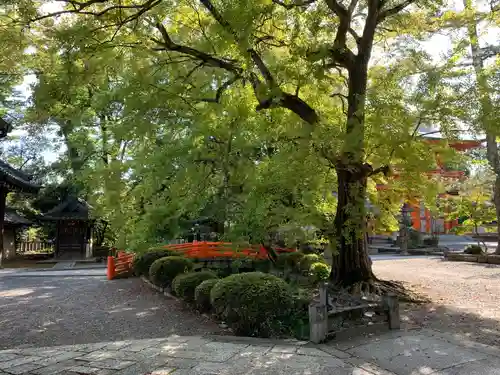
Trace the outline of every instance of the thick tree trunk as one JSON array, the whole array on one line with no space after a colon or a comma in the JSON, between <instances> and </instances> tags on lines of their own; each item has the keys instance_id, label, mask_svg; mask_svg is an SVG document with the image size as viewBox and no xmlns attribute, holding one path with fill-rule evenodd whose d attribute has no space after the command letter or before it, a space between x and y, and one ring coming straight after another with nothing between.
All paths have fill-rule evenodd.
<instances>
[{"instance_id":1,"label":"thick tree trunk","mask_svg":"<svg viewBox=\"0 0 500 375\"><path fill-rule=\"evenodd\" d=\"M337 286L349 286L361 282L368 282L374 278L367 252L365 237L366 231L366 220L365 203L367 178L371 168L365 164L343 164L339 163L336 168L338 181L338 196L337 211L335 221L335 229L337 250L338 254L334 256L331 279Z\"/></svg>"}]
</instances>

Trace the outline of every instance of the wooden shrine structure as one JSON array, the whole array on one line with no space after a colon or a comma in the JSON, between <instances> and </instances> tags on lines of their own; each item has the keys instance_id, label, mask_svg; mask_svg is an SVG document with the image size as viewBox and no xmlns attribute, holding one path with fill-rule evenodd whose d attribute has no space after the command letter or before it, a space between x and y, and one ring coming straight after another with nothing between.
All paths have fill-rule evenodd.
<instances>
[{"instance_id":1,"label":"wooden shrine structure","mask_svg":"<svg viewBox=\"0 0 500 375\"><path fill-rule=\"evenodd\" d=\"M410 215L413 229L423 233L444 234L448 233L455 227L459 225L459 219L447 220L443 217L433 217L429 209L425 207L424 202L417 199L413 201L405 203L405 207ZM422 141L432 145L440 144L447 142L449 147L454 149L459 152L464 152L468 150L481 147L484 141L467 139L465 140L453 140L447 141L441 138L422 137ZM438 155L436 155L437 168L427 172L427 175L450 181L459 181L468 177L466 171L447 168ZM450 196L456 195L457 192L449 191L435 198L444 198ZM377 185L377 190L389 189L388 185Z\"/></svg>"},{"instance_id":2,"label":"wooden shrine structure","mask_svg":"<svg viewBox=\"0 0 500 375\"><path fill-rule=\"evenodd\" d=\"M32 179L32 177L13 167L4 161L0 160L0 263L1 265L1 260L4 254L4 231L6 228L5 224L6 208L6 200L8 192L17 192L31 194L35 194L40 190L41 186L35 183ZM0 140L6 137L10 129L10 125L0 117Z\"/></svg>"},{"instance_id":3,"label":"wooden shrine structure","mask_svg":"<svg viewBox=\"0 0 500 375\"><path fill-rule=\"evenodd\" d=\"M92 257L92 221L90 217L90 211L92 207L84 200L73 196L70 196L50 210L44 213L41 217L42 220L55 222L56 226L56 234L54 246L54 257L61 259L82 259Z\"/></svg>"}]
</instances>

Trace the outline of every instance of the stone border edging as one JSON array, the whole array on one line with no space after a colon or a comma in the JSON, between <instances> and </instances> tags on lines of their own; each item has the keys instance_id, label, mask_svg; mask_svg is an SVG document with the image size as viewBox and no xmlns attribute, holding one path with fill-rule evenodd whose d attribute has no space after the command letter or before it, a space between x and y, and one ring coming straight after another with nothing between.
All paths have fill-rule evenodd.
<instances>
[{"instance_id":1,"label":"stone border edging","mask_svg":"<svg viewBox=\"0 0 500 375\"><path fill-rule=\"evenodd\" d=\"M161 293L166 297L170 299L176 299L174 300L182 301L181 300L172 295L167 289L168 288L163 288L158 286L154 284L148 279L144 276L143 275L139 278L141 278L143 282L149 286L151 288Z\"/></svg>"},{"instance_id":2,"label":"stone border edging","mask_svg":"<svg viewBox=\"0 0 500 375\"><path fill-rule=\"evenodd\" d=\"M500 265L500 255L494 254L474 255L476 254L453 253L449 252L445 254L445 259L451 261L471 262L474 263L483 263Z\"/></svg>"}]
</instances>

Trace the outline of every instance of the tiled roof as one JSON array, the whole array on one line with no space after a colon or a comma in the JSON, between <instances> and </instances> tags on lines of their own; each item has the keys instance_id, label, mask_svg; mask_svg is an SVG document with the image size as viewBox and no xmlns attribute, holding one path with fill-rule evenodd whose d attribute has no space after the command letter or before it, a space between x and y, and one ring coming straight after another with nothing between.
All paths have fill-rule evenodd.
<instances>
[{"instance_id":1,"label":"tiled roof","mask_svg":"<svg viewBox=\"0 0 500 375\"><path fill-rule=\"evenodd\" d=\"M37 193L41 186L35 183L34 183L28 175L21 171L16 169L4 161L0 160L0 182L6 184L9 189L15 190L19 190L31 193Z\"/></svg>"},{"instance_id":2,"label":"tiled roof","mask_svg":"<svg viewBox=\"0 0 500 375\"><path fill-rule=\"evenodd\" d=\"M32 222L20 214L14 209L12 208L6 207L5 210L4 219L4 223L13 224L24 225L28 225L32 224Z\"/></svg>"},{"instance_id":3,"label":"tiled roof","mask_svg":"<svg viewBox=\"0 0 500 375\"><path fill-rule=\"evenodd\" d=\"M92 208L84 199L74 197L70 197L65 200L50 210L43 214L43 218L51 220L55 220L68 219L66 220L75 219L85 220L89 219L89 213Z\"/></svg>"}]
</instances>

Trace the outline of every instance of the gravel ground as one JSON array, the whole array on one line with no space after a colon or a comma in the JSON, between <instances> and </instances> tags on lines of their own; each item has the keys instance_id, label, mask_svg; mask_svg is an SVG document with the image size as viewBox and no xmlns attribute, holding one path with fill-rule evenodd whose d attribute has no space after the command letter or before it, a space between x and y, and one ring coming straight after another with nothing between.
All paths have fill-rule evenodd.
<instances>
[{"instance_id":1,"label":"gravel ground","mask_svg":"<svg viewBox=\"0 0 500 375\"><path fill-rule=\"evenodd\" d=\"M377 261L373 263L374 271L378 278L403 281L409 288L430 298L432 303L418 306L412 305L403 306L402 317L410 327L414 325L428 327L452 333L490 345L500 345L500 266L476 263L456 262L450 262L439 259L406 259L398 260Z\"/></svg>"},{"instance_id":2,"label":"gravel ground","mask_svg":"<svg viewBox=\"0 0 500 375\"><path fill-rule=\"evenodd\" d=\"M148 288L139 278L108 281L101 277L1 277L0 282L0 349L19 347L48 346L89 343L105 341L165 337L172 334L187 335L222 334L217 324L193 312L174 300L170 300Z\"/></svg>"}]
</instances>

